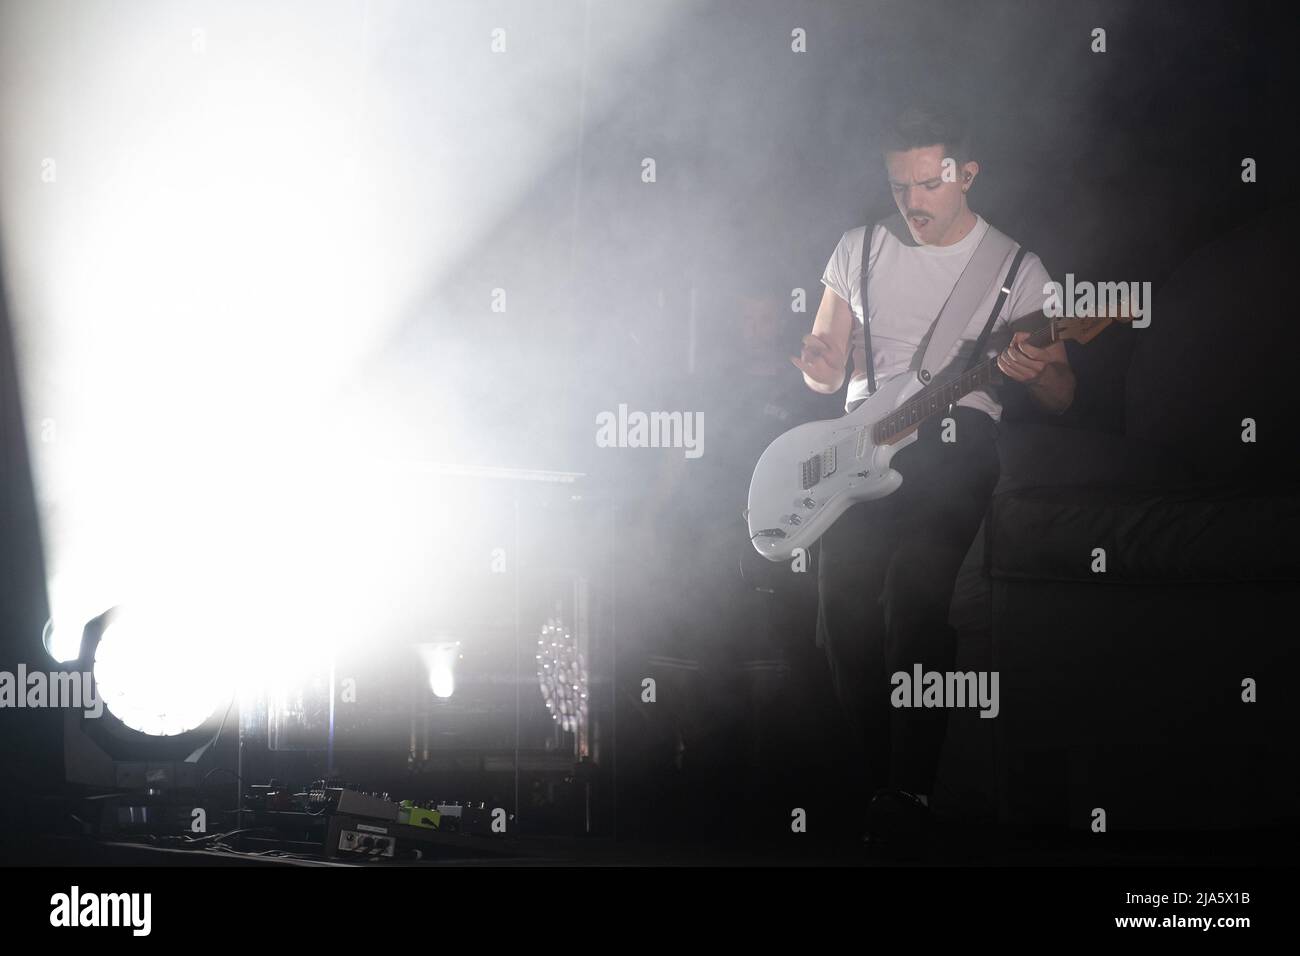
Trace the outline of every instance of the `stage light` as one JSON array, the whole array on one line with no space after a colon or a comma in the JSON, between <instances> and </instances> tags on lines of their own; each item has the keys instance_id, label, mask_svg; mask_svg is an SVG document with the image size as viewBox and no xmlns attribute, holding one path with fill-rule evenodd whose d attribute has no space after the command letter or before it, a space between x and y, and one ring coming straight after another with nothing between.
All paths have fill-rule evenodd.
<instances>
[{"instance_id":1,"label":"stage light","mask_svg":"<svg viewBox=\"0 0 1300 956\"><path fill-rule=\"evenodd\" d=\"M567 627L556 618L549 618L543 627L538 642L542 652L536 655L538 681L545 705L565 732L577 732L587 721L588 710L586 689L588 678L585 659L578 649L576 640Z\"/></svg>"},{"instance_id":2,"label":"stage light","mask_svg":"<svg viewBox=\"0 0 1300 956\"><path fill-rule=\"evenodd\" d=\"M444 699L451 698L455 689L455 665L460 655L460 641L419 645L418 650L428 672L430 688L435 696Z\"/></svg>"},{"instance_id":3,"label":"stage light","mask_svg":"<svg viewBox=\"0 0 1300 956\"><path fill-rule=\"evenodd\" d=\"M50 616L45 625L42 635L43 648L57 664L70 664L80 657L87 624L120 602L122 583L115 574L117 568L106 568L95 574L78 575L70 571L53 575L47 583L47 595Z\"/></svg>"},{"instance_id":4,"label":"stage light","mask_svg":"<svg viewBox=\"0 0 1300 956\"><path fill-rule=\"evenodd\" d=\"M76 660L80 653L82 634L82 629L67 623L56 626L53 617L46 622L42 637L42 642L45 649L54 661L61 664Z\"/></svg>"},{"instance_id":5,"label":"stage light","mask_svg":"<svg viewBox=\"0 0 1300 956\"><path fill-rule=\"evenodd\" d=\"M80 637L80 625L110 605L87 599L152 603L189 588L183 607L218 607L227 620L220 644L248 662L240 680L272 683L283 660L307 669L378 634L407 635L444 616L443 566L458 572L456 549L440 547L448 499L408 466L430 455L483 464L499 454L468 387L477 340L442 330L466 292L467 257L495 249L498 226L525 206L571 152L572 104L538 92L577 82L589 85L589 123L618 109L617 82L629 57L666 29L672 17L654 5L634 5L602 25L601 42L576 59L566 18L537 23L516 71L463 45L443 56L427 57L427 36L472 36L482 23L471 7L406 5L367 12L360 37L354 7L307 3L213 5L200 26L177 29L165 0L140 0L123 16L64 17L56 4L0 4L0 35L26 58L12 58L0 88L0 140L24 157L0 171L0 219L24 406L35 411L29 436L46 568L88 613L66 619L52 602L51 653L61 657ZM552 274L552 264L526 256L511 275L520 289ZM449 476L519 477L512 468L452 465ZM572 476L538 470L526 477L572 482Z\"/></svg>"},{"instance_id":6,"label":"stage light","mask_svg":"<svg viewBox=\"0 0 1300 956\"><path fill-rule=\"evenodd\" d=\"M211 658L215 656L179 622L166 622L140 615L115 613L101 634L93 650L92 671L99 696L110 714L128 728L150 736L176 736L197 729L231 696L232 688L224 670Z\"/></svg>"}]
</instances>

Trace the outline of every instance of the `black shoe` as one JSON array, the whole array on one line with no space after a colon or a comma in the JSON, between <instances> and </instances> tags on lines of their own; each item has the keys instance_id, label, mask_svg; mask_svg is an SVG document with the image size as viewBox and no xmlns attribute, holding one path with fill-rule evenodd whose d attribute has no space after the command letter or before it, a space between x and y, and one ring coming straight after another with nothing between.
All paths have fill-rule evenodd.
<instances>
[{"instance_id":1,"label":"black shoe","mask_svg":"<svg viewBox=\"0 0 1300 956\"><path fill-rule=\"evenodd\" d=\"M863 841L868 847L903 857L916 855L927 850L935 827L931 810L914 795L904 790L887 789L876 792L867 809L866 834Z\"/></svg>"}]
</instances>

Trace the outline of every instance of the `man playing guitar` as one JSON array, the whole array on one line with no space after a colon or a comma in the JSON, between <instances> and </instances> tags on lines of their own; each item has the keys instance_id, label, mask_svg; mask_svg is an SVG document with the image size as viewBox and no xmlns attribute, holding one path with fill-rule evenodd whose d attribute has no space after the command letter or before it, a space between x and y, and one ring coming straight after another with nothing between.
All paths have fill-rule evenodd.
<instances>
[{"instance_id":1,"label":"man playing guitar","mask_svg":"<svg viewBox=\"0 0 1300 956\"><path fill-rule=\"evenodd\" d=\"M1000 471L995 441L1002 410L995 388L964 395L946 415L922 424L917 441L899 451L892 464L905 478L895 494L855 504L820 538L818 640L825 648L836 693L864 755L869 793L867 828L869 842L909 845L930 830L929 804L948 720L945 708L891 708L891 675L921 663L923 671L951 672L956 658L956 634L947 622L956 576L985 514ZM899 216L843 234L824 274L825 293L799 357L791 358L811 390L830 395L843 387L849 353L855 361L845 406L850 411L868 397L867 361L878 383L909 371L910 363L989 225L968 206L968 192L979 172L961 119L943 108L902 110L885 131L884 160ZM1036 404L1049 413L1065 412L1073 400L1075 380L1061 340L1039 349L1027 343L1029 332L1014 332L996 362L1003 376L1024 386ZM1025 254L992 331L1004 342L1012 319L1041 311L1050 279L1037 256ZM969 360L996 301L992 293L974 314L955 349L958 363ZM867 263L870 337L864 337L859 262ZM1011 264L1006 264L995 286L1005 285ZM979 360L998 354L994 345Z\"/></svg>"}]
</instances>

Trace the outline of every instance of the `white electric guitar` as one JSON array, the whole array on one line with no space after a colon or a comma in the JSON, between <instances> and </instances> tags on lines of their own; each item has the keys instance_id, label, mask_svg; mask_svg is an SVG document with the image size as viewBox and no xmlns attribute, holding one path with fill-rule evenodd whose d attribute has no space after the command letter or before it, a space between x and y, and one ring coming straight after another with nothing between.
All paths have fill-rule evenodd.
<instances>
[{"instance_id":1,"label":"white electric guitar","mask_svg":"<svg viewBox=\"0 0 1300 956\"><path fill-rule=\"evenodd\" d=\"M808 549L852 504L892 494L903 482L902 475L889 467L894 454L914 441L921 422L946 410L965 394L1003 381L995 357L948 381L923 386L915 374L897 374L850 413L840 419L805 423L777 437L761 455L751 479L746 517L752 543L762 556L774 562L789 560L796 549ZM1028 344L1041 347L1056 341L1073 340L1086 344L1114 320L1110 317L1049 318L1040 314Z\"/></svg>"}]
</instances>

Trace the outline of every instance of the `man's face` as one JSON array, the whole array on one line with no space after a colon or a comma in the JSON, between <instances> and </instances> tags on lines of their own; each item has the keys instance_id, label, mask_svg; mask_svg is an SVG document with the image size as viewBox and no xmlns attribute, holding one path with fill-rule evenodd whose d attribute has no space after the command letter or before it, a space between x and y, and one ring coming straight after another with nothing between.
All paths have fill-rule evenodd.
<instances>
[{"instance_id":1,"label":"man's face","mask_svg":"<svg viewBox=\"0 0 1300 956\"><path fill-rule=\"evenodd\" d=\"M964 188L969 186L979 168L977 163L971 161L959 167L952 164L945 182L944 148L941 144L898 152L886 152L885 159L892 192L897 207L904 217L914 238L918 243L943 246L956 241L960 226L959 221L967 209Z\"/></svg>"}]
</instances>

